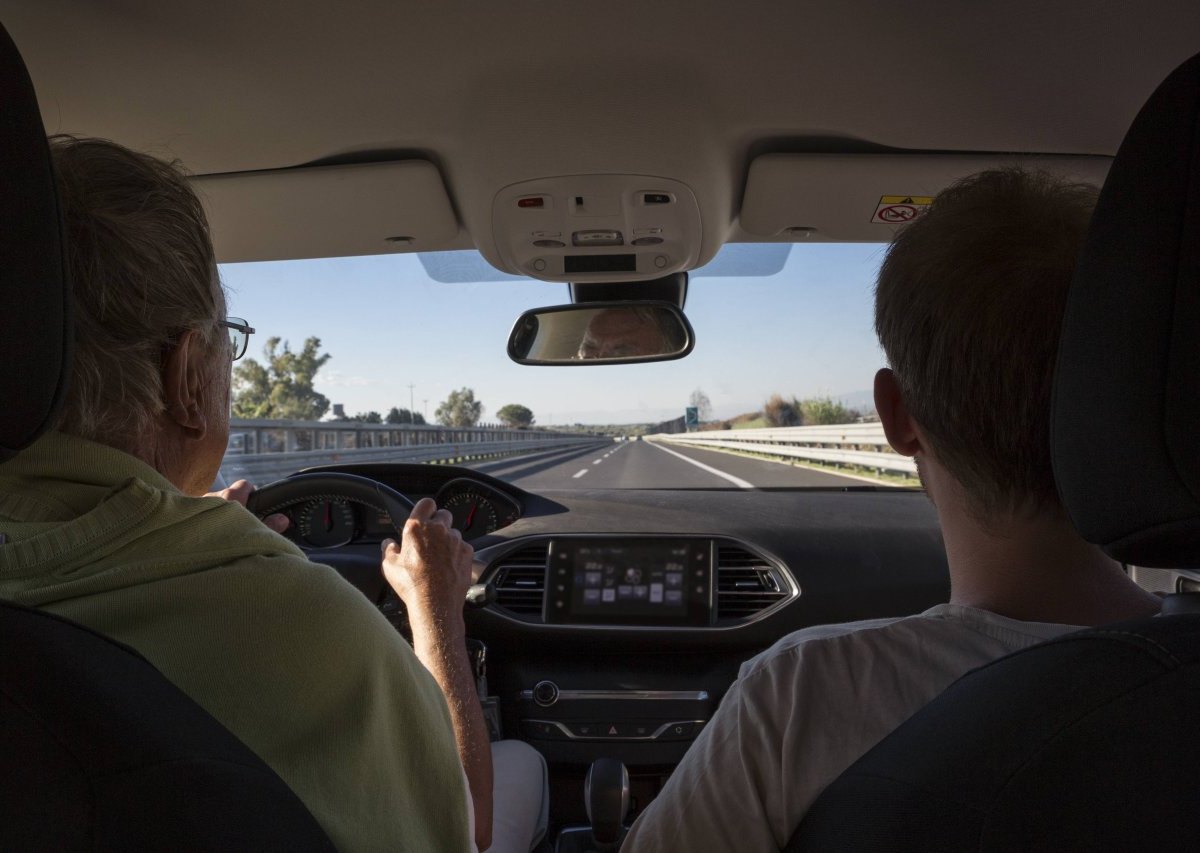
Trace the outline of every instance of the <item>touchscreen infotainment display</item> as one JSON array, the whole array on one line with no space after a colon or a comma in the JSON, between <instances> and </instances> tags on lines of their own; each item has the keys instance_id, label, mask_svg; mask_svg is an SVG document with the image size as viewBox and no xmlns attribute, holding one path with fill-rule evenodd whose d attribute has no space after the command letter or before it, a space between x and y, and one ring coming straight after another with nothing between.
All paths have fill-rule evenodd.
<instances>
[{"instance_id":1,"label":"touchscreen infotainment display","mask_svg":"<svg viewBox=\"0 0 1200 853\"><path fill-rule=\"evenodd\" d=\"M706 539L609 539L579 538L553 540L550 550L550 570L546 601L546 622L561 624L617 624L650 626L691 625L708 625L710 621L712 581L712 544Z\"/></svg>"}]
</instances>

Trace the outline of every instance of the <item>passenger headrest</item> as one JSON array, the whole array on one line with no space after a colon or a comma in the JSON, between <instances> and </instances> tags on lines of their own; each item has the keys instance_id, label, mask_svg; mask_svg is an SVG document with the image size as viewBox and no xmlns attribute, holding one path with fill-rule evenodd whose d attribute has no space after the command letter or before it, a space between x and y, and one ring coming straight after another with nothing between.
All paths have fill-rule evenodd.
<instances>
[{"instance_id":1,"label":"passenger headrest","mask_svg":"<svg viewBox=\"0 0 1200 853\"><path fill-rule=\"evenodd\" d=\"M1197 54L1167 77L1136 117L1115 158L1102 191L1068 299L1054 389L1052 440L1054 468L1063 502L1081 534L1119 560L1145 566L1171 567L1200 565L1200 58Z\"/></svg>"},{"instance_id":2,"label":"passenger headrest","mask_svg":"<svg viewBox=\"0 0 1200 853\"><path fill-rule=\"evenodd\" d=\"M0 462L31 443L53 421L65 392L72 344L71 293L64 254L63 230L50 154L34 90L23 61L7 32L0 26Z\"/></svg>"}]
</instances>

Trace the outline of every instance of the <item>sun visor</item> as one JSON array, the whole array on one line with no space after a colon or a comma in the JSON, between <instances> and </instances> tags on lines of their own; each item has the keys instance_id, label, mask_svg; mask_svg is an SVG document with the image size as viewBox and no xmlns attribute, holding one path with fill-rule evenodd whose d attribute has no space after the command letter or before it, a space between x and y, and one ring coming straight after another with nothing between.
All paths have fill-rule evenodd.
<instances>
[{"instance_id":1,"label":"sun visor","mask_svg":"<svg viewBox=\"0 0 1200 853\"><path fill-rule=\"evenodd\" d=\"M458 224L438 167L423 159L396 162L299 168L195 177L191 181L206 207L218 262L258 261L362 255L439 249L458 235Z\"/></svg>"},{"instance_id":2,"label":"sun visor","mask_svg":"<svg viewBox=\"0 0 1200 853\"><path fill-rule=\"evenodd\" d=\"M1112 158L1097 156L1033 155L881 154L849 155L837 154L767 154L751 162L739 223L744 232L762 237L858 242L889 242L896 229L920 215L938 193L958 179L986 169L1013 166L1043 170L1101 186Z\"/></svg>"}]
</instances>

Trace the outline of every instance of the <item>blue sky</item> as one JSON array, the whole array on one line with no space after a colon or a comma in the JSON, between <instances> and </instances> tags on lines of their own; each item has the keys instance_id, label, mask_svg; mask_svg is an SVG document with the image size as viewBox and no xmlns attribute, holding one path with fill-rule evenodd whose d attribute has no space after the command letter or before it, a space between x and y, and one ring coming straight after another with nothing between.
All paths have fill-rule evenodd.
<instances>
[{"instance_id":1,"label":"blue sky","mask_svg":"<svg viewBox=\"0 0 1200 853\"><path fill-rule=\"evenodd\" d=\"M474 252L451 259L493 281L435 282L418 256L412 254L221 265L221 275L230 293L229 314L246 318L257 330L246 357L260 357L263 340L276 334L298 347L307 336L316 335L332 358L317 376L316 388L351 413L409 406L409 383L418 412L427 400L429 415L453 388L472 387L485 406L485 422L504 404L519 403L532 408L539 424L627 423L665 420L682 414L692 389L702 388L712 400L715 417L723 418L758 409L769 394L838 396L866 391L883 359L872 330L872 287L885 246L874 244L815 244L792 245L779 272L746 276L777 266L786 249L777 244L728 246L708 268L693 272L685 311L696 332L696 347L688 358L663 363L598 367L528 367L509 362L504 345L513 322L524 309L568 302L567 286L513 278L491 272Z\"/></svg>"}]
</instances>

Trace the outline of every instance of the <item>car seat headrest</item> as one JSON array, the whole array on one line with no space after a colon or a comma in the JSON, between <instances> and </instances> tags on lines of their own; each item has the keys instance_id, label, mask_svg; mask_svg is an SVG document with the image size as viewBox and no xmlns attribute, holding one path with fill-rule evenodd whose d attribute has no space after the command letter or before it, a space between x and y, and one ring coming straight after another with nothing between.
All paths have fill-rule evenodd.
<instances>
[{"instance_id":1,"label":"car seat headrest","mask_svg":"<svg viewBox=\"0 0 1200 853\"><path fill-rule=\"evenodd\" d=\"M1069 294L1055 377L1052 423L1053 468L1065 507L1082 535L1121 561L1146 566L1173 567L1200 564L1200 58L1199 54L1181 65L1162 83L1136 117L1116 155L1100 197Z\"/></svg>"},{"instance_id":2,"label":"car seat headrest","mask_svg":"<svg viewBox=\"0 0 1200 853\"><path fill-rule=\"evenodd\" d=\"M23 61L7 32L0 26L0 461L6 460L37 438L53 421L65 393L72 345L71 292L64 251L65 244L51 157L34 90Z\"/></svg>"}]
</instances>

